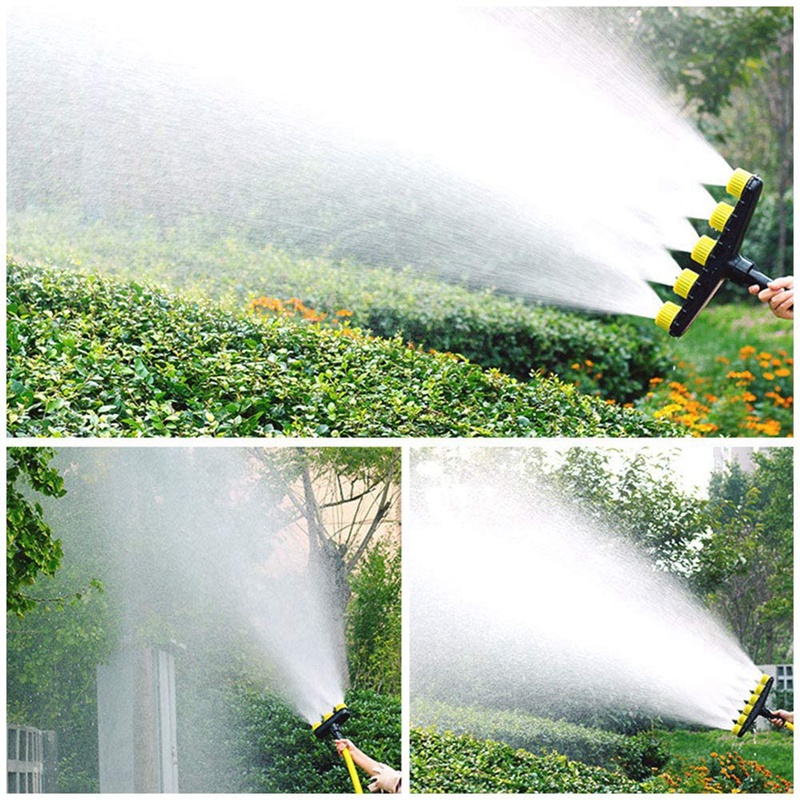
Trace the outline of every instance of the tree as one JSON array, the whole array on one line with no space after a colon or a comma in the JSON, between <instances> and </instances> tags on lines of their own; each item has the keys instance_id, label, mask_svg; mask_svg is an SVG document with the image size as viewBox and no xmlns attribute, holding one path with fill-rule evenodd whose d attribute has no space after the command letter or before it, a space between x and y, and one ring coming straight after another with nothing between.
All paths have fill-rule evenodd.
<instances>
[{"instance_id":1,"label":"tree","mask_svg":"<svg viewBox=\"0 0 800 800\"><path fill-rule=\"evenodd\" d=\"M630 18L632 32L638 45L651 61L658 75L672 91L681 94L699 126L732 164L756 169L764 177L768 193L775 198L776 239L767 261L775 266L769 269L779 275L786 274L789 261L793 160L793 9L789 7L650 7L638 10Z\"/></svg>"},{"instance_id":2,"label":"tree","mask_svg":"<svg viewBox=\"0 0 800 800\"><path fill-rule=\"evenodd\" d=\"M22 616L36 606L37 599L26 593L40 575L53 576L59 568L63 555L61 541L53 536L53 532L44 519L41 505L37 501L31 505L19 483L25 484L34 491L49 497L62 497L65 493L63 480L56 469L47 466L55 454L51 448L9 448L7 455L7 612Z\"/></svg>"},{"instance_id":3,"label":"tree","mask_svg":"<svg viewBox=\"0 0 800 800\"><path fill-rule=\"evenodd\" d=\"M668 453L653 453L642 449L634 452L583 447L568 449L564 461L547 467L547 472L566 498L579 500L585 513L591 514L601 524L625 537L649 555L660 569L686 578L695 570L697 557L696 543L704 533L706 522L704 502L679 487L675 481L671 458ZM612 454L617 460L612 466Z\"/></svg>"},{"instance_id":4,"label":"tree","mask_svg":"<svg viewBox=\"0 0 800 800\"><path fill-rule=\"evenodd\" d=\"M769 663L788 658L792 648L793 523L793 451L788 448L776 448L768 453L755 455L756 468L750 474L734 463L715 476L710 486L711 506L714 513L711 536L702 549L698 583L705 590L708 603L725 618L743 646L755 661Z\"/></svg>"},{"instance_id":5,"label":"tree","mask_svg":"<svg viewBox=\"0 0 800 800\"><path fill-rule=\"evenodd\" d=\"M350 583L353 595L347 609L348 663L351 682L354 688L399 695L401 688L401 550L388 541L378 541L367 553L356 572L351 576Z\"/></svg>"},{"instance_id":6,"label":"tree","mask_svg":"<svg viewBox=\"0 0 800 800\"><path fill-rule=\"evenodd\" d=\"M391 510L398 496L400 471L400 450L392 448L296 448L289 451L258 451L265 469L266 479L287 498L294 510L291 521L303 520L307 528L312 557L337 561L337 570L344 576L350 575L366 552L375 535Z\"/></svg>"}]
</instances>

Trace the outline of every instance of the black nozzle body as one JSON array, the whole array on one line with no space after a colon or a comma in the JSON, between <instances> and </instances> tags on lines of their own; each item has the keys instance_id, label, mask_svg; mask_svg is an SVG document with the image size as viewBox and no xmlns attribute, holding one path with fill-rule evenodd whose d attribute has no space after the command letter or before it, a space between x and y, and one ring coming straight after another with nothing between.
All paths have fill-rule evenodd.
<instances>
[{"instance_id":1,"label":"black nozzle body","mask_svg":"<svg viewBox=\"0 0 800 800\"><path fill-rule=\"evenodd\" d=\"M340 739L344 738L340 725L349 718L351 713L347 707L342 706L320 724L313 728L313 733L320 740L329 734L335 739Z\"/></svg>"},{"instance_id":2,"label":"black nozzle body","mask_svg":"<svg viewBox=\"0 0 800 800\"><path fill-rule=\"evenodd\" d=\"M753 728L758 717L762 716L768 719L775 719L777 716L766 708L766 703L770 689L772 688L774 682L774 678L770 677L764 686L764 688L748 714L747 718L736 735L740 738Z\"/></svg>"},{"instance_id":3,"label":"black nozzle body","mask_svg":"<svg viewBox=\"0 0 800 800\"><path fill-rule=\"evenodd\" d=\"M754 263L740 254L740 249L763 189L763 180L753 174L747 181L736 206L726 222L719 238L711 250L684 302L668 329L671 336L678 337L682 336L727 279L739 285L746 286L757 285L764 290L772 279L758 271Z\"/></svg>"}]
</instances>

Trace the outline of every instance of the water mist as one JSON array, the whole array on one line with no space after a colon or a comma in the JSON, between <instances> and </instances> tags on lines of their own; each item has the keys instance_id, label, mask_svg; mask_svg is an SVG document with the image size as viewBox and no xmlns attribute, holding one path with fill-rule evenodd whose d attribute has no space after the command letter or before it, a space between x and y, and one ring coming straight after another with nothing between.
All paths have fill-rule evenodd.
<instances>
[{"instance_id":1,"label":"water mist","mask_svg":"<svg viewBox=\"0 0 800 800\"><path fill-rule=\"evenodd\" d=\"M67 495L48 508L48 519L70 554L81 551L81 538L90 533L103 557L102 578L110 601L120 609L120 642L154 644L173 639L186 646L187 659L205 660L207 654L229 652L229 663L251 663L253 680L263 682L310 722L344 699L347 676L341 599L331 565L310 551L308 535L291 521L277 496L265 484L258 457L251 451L234 448L84 448L60 451L55 463L65 474Z\"/></svg>"},{"instance_id":2,"label":"water mist","mask_svg":"<svg viewBox=\"0 0 800 800\"><path fill-rule=\"evenodd\" d=\"M514 470L515 449L471 450L457 454L420 450L413 454L410 496L416 499L406 525L413 544L409 551L413 598L411 624L411 695L416 697L526 711L556 718L567 708L588 718L596 711L634 712L727 729L761 673L729 633L674 577L660 571L626 539L598 525L589 515L558 497L543 481Z\"/></svg>"},{"instance_id":3,"label":"water mist","mask_svg":"<svg viewBox=\"0 0 800 800\"><path fill-rule=\"evenodd\" d=\"M648 281L672 284L679 271L666 248L689 251L697 238L686 217L707 218L715 204L701 183L726 183L731 168L672 107L648 74L647 57L589 24L587 10L550 8L482 9L300 9L228 5L224 16L196 8L190 16L160 8L157 23L145 14L118 18L113 6L72 3L67 11L42 3L37 13L16 9L9 19L9 182L12 207L35 206L64 190L72 180L90 215L152 213L170 227L178 216L205 216L246 227L249 238L357 258L373 264L414 265L438 275L558 304L654 317L660 304ZM42 185L41 195L27 196L60 162L36 165L29 142L42 142L37 151L67 154L57 187ZM51 96L35 82L35 75L53 75L72 88ZM16 174L29 164L34 175Z\"/></svg>"}]
</instances>

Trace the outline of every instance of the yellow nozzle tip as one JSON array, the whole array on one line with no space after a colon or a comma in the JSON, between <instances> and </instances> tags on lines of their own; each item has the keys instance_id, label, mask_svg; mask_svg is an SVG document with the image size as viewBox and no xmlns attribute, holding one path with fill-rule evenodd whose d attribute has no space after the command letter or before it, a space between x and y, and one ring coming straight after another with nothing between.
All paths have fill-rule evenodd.
<instances>
[{"instance_id":1,"label":"yellow nozzle tip","mask_svg":"<svg viewBox=\"0 0 800 800\"><path fill-rule=\"evenodd\" d=\"M663 305L655 318L655 324L661 328L668 332L673 321L680 310L680 306L667 300Z\"/></svg>"},{"instance_id":2,"label":"yellow nozzle tip","mask_svg":"<svg viewBox=\"0 0 800 800\"><path fill-rule=\"evenodd\" d=\"M346 704L342 703L335 706L334 707L334 712L338 712L342 709L346 708Z\"/></svg>"},{"instance_id":3,"label":"yellow nozzle tip","mask_svg":"<svg viewBox=\"0 0 800 800\"><path fill-rule=\"evenodd\" d=\"M321 726L322 722L321 721L319 722L313 723L311 726L312 731L314 731L315 730Z\"/></svg>"},{"instance_id":4,"label":"yellow nozzle tip","mask_svg":"<svg viewBox=\"0 0 800 800\"><path fill-rule=\"evenodd\" d=\"M726 187L726 191L730 194L738 198L740 198L745 187L748 181L754 175L740 168L737 168L731 177Z\"/></svg>"},{"instance_id":5,"label":"yellow nozzle tip","mask_svg":"<svg viewBox=\"0 0 800 800\"><path fill-rule=\"evenodd\" d=\"M695 245L691 253L691 259L702 265L706 264L708 258L716 243L716 241L710 237L703 235Z\"/></svg>"},{"instance_id":6,"label":"yellow nozzle tip","mask_svg":"<svg viewBox=\"0 0 800 800\"><path fill-rule=\"evenodd\" d=\"M766 674L763 674L759 682L762 685L764 685L770 680L770 676Z\"/></svg>"},{"instance_id":7,"label":"yellow nozzle tip","mask_svg":"<svg viewBox=\"0 0 800 800\"><path fill-rule=\"evenodd\" d=\"M724 202L720 202L714 210L709 220L710 226L716 230L722 232L730 216L734 212L734 207Z\"/></svg>"},{"instance_id":8,"label":"yellow nozzle tip","mask_svg":"<svg viewBox=\"0 0 800 800\"><path fill-rule=\"evenodd\" d=\"M737 723L733 726L732 731L733 734L738 735L741 729L741 725Z\"/></svg>"},{"instance_id":9,"label":"yellow nozzle tip","mask_svg":"<svg viewBox=\"0 0 800 800\"><path fill-rule=\"evenodd\" d=\"M681 297L685 299L687 298L692 287L699 276L698 272L688 269L684 269L681 273L674 285L674 292Z\"/></svg>"}]
</instances>

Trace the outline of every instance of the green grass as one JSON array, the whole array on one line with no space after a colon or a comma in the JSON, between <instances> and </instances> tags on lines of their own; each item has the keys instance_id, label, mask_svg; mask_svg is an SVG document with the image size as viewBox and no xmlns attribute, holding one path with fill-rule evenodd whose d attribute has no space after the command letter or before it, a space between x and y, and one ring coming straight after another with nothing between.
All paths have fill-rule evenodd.
<instances>
[{"instance_id":1,"label":"green grass","mask_svg":"<svg viewBox=\"0 0 800 800\"><path fill-rule=\"evenodd\" d=\"M659 731L658 736L672 756L665 769L670 770L678 769L682 761L692 764L699 764L708 759L710 753L726 754L730 752L737 753L748 761L755 760L767 767L772 773L793 782L793 738L790 733L783 731L772 731L760 732L755 736L747 736L740 739L725 731L678 731Z\"/></svg>"}]
</instances>

